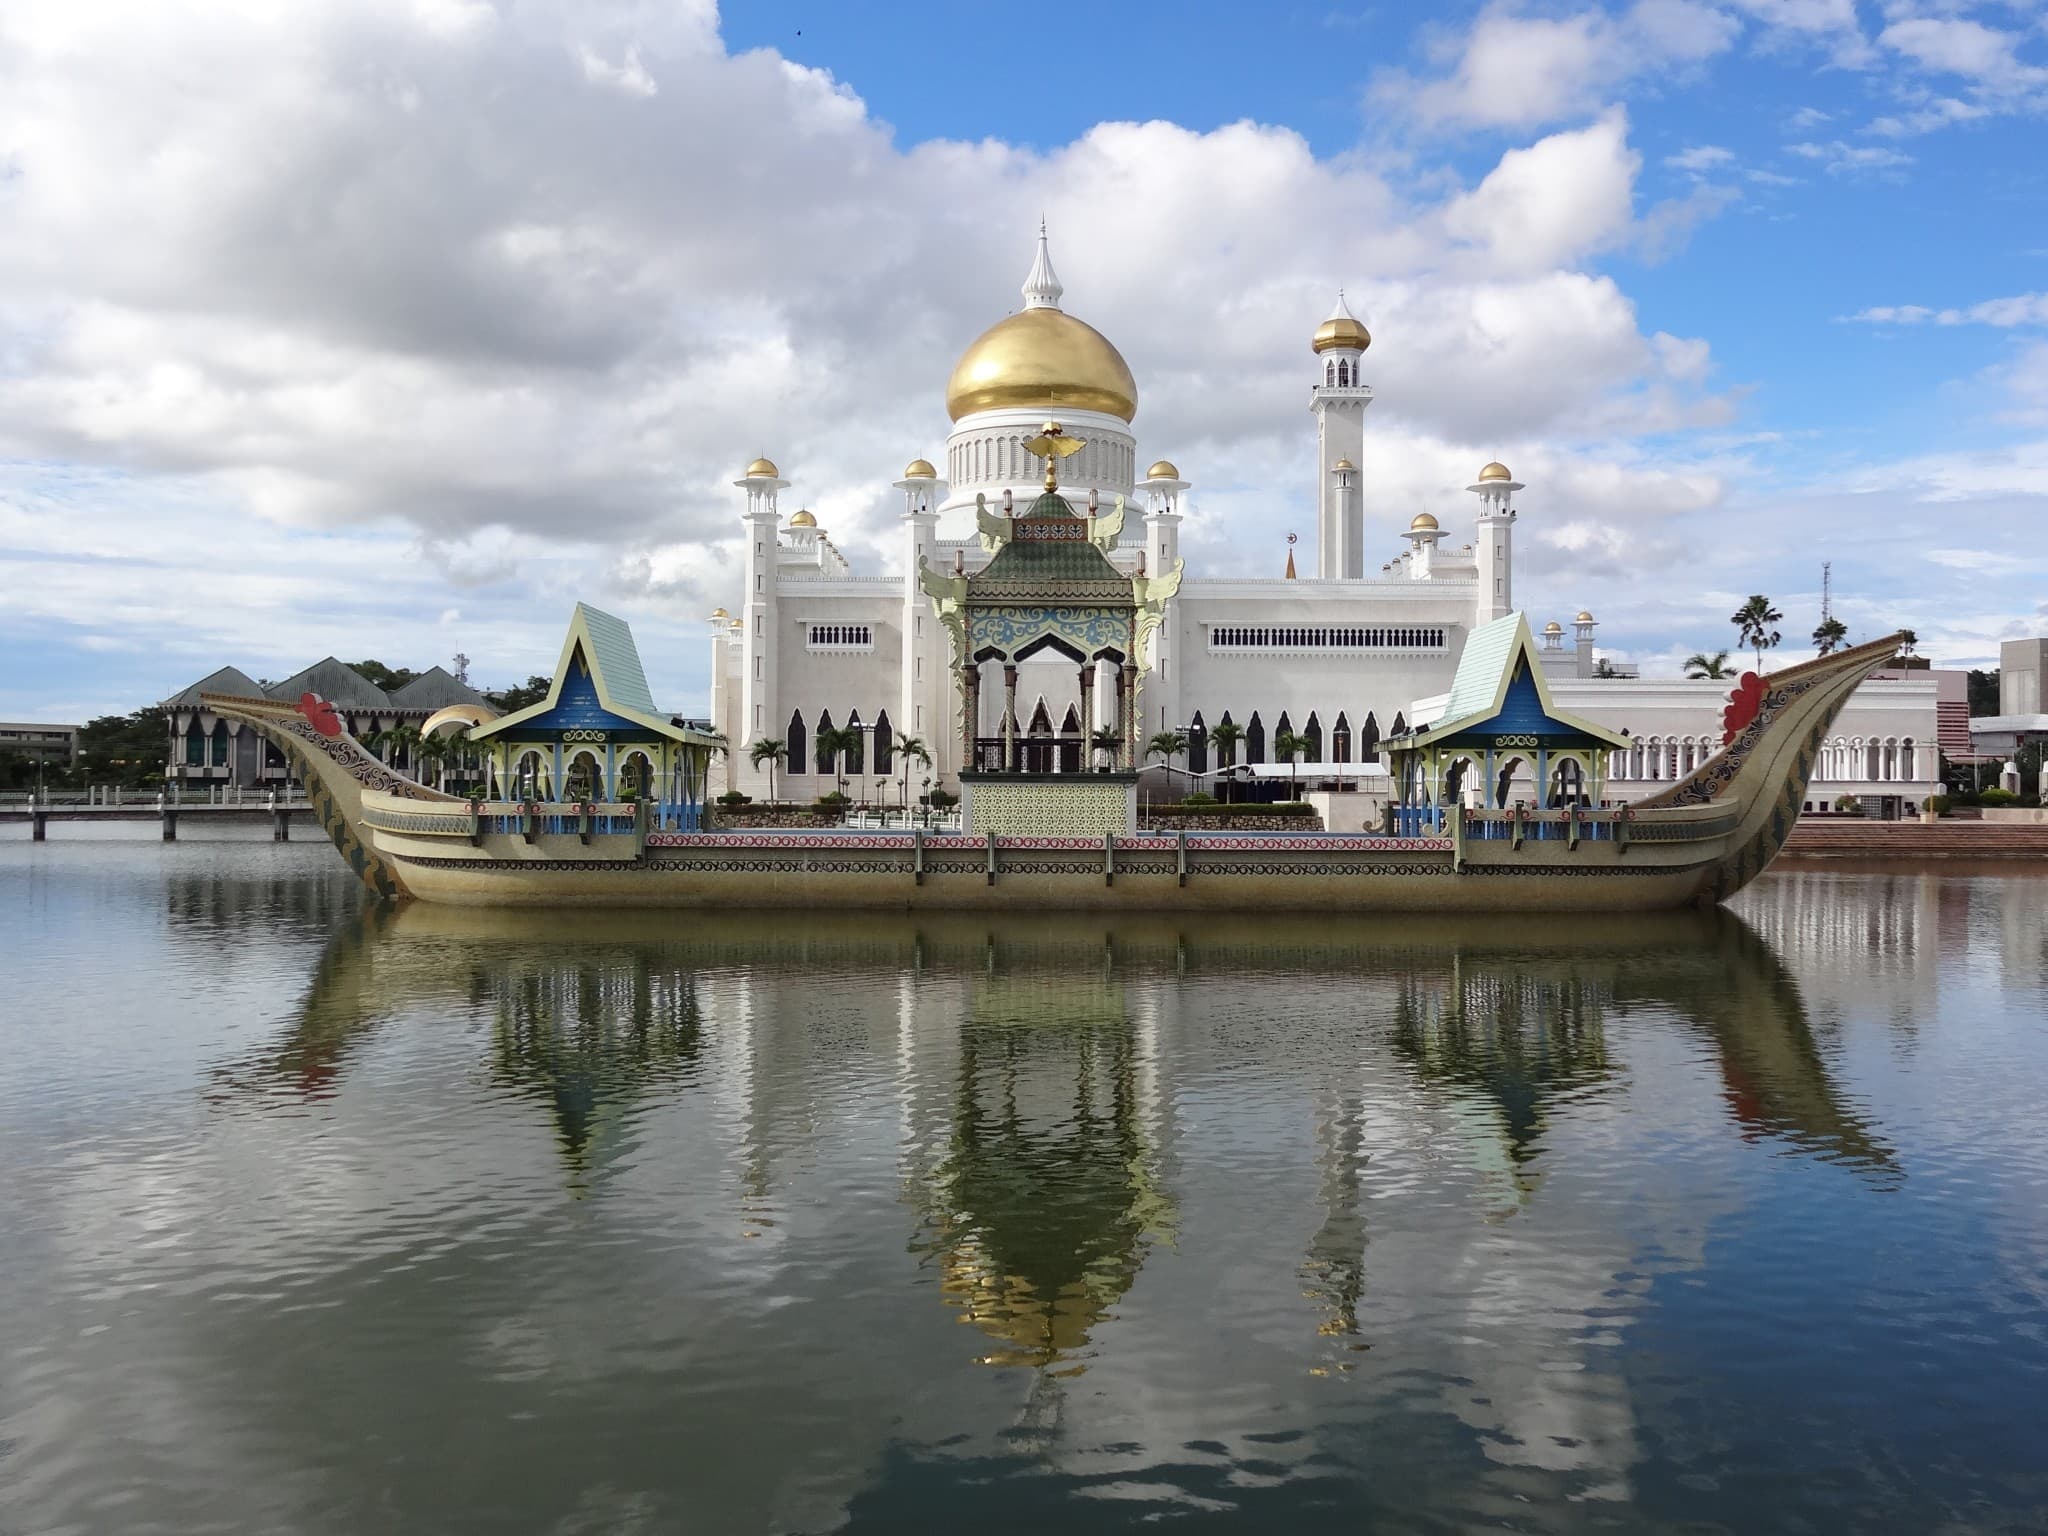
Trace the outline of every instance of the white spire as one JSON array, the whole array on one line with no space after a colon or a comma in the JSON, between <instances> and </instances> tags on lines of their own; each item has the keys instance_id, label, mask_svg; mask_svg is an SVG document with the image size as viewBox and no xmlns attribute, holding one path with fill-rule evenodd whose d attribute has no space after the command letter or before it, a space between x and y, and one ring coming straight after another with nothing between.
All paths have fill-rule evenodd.
<instances>
[{"instance_id":1,"label":"white spire","mask_svg":"<svg viewBox=\"0 0 2048 1536\"><path fill-rule=\"evenodd\" d=\"M1330 314L1325 321L1342 319L1355 321L1357 317L1349 310L1345 298L1344 289L1340 287L1336 302Z\"/></svg>"},{"instance_id":2,"label":"white spire","mask_svg":"<svg viewBox=\"0 0 2048 1536\"><path fill-rule=\"evenodd\" d=\"M1045 223L1042 219L1034 262L1022 287L1027 308L1059 308L1059 301L1064 291L1050 261Z\"/></svg>"}]
</instances>

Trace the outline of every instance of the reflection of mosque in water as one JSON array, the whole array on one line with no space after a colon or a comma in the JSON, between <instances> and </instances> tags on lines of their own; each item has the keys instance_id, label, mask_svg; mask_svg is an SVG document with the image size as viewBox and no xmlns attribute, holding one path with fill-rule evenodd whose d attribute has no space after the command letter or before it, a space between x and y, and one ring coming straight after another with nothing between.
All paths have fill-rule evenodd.
<instances>
[{"instance_id":1,"label":"reflection of mosque in water","mask_svg":"<svg viewBox=\"0 0 2048 1536\"><path fill-rule=\"evenodd\" d=\"M1036 921L1024 937L991 930L986 920L811 919L800 932L707 914L682 933L660 915L489 913L419 906L339 927L287 1037L224 1080L324 1093L379 1021L443 998L492 1019L485 1063L491 1083L546 1107L575 1185L601 1182L622 1124L679 1092L718 1126L735 1225L782 1243L771 1210L857 1135L888 1141L909 1213L904 1229L921 1278L978 1338L971 1358L1033 1371L1025 1416L1050 1436L1075 1413L1058 1380L1103 1355L1105 1325L1131 1306L1162 1243L1197 1267L1227 1260L1180 1244L1189 1202L1215 1198L1184 1165L1217 1130L1213 1108L1197 1135L1184 1121L1183 1096L1254 1055L1269 1104L1239 1131L1286 1144L1289 1120L1310 1130L1309 1222L1290 1239L1321 1373L1429 1347L1452 1356L1431 1368L1476 1385L1448 1404L1495 1460L1600 1478L1624 1473L1636 1443L1627 1382L1549 1320L1601 1307L1610 1341L1635 1310L1614 1277L1632 1266L1627 1234L1548 1255L1542 1290L1501 1249L1551 1178L1580 1173L1564 1128L1597 1116L1605 1098L1648 1092L1622 1068L1616 1028L1638 1016L1718 1072L1721 1115L1747 1139L1832 1161L1883 1188L1902 1177L1892 1153L1832 1085L1796 983L1759 933L1727 911L1639 918L1595 932L1574 921L1291 923L1271 935L1239 920Z\"/></svg>"}]
</instances>

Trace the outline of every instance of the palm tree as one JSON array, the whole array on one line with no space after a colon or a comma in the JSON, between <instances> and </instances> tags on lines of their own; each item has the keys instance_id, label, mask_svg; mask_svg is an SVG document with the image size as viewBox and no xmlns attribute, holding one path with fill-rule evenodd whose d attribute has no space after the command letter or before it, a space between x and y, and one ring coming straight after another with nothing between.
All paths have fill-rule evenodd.
<instances>
[{"instance_id":1,"label":"palm tree","mask_svg":"<svg viewBox=\"0 0 2048 1536\"><path fill-rule=\"evenodd\" d=\"M838 790L843 795L845 786L844 761L846 756L859 749L862 743L862 732L857 728L849 726L823 729L816 732L814 739L816 748L832 765Z\"/></svg>"},{"instance_id":2,"label":"palm tree","mask_svg":"<svg viewBox=\"0 0 2048 1536\"><path fill-rule=\"evenodd\" d=\"M1900 657L1911 657L1914 653L1917 646L1917 634L1911 629L1900 630L1899 653Z\"/></svg>"},{"instance_id":3,"label":"palm tree","mask_svg":"<svg viewBox=\"0 0 2048 1536\"><path fill-rule=\"evenodd\" d=\"M1847 625L1838 618L1829 615L1821 621L1811 635L1819 656L1828 656L1841 647L1847 637Z\"/></svg>"},{"instance_id":4,"label":"palm tree","mask_svg":"<svg viewBox=\"0 0 2048 1536\"><path fill-rule=\"evenodd\" d=\"M1684 661L1685 674L1688 679L1723 679L1732 675L1728 664L1729 651L1722 650L1710 657L1703 653L1695 653Z\"/></svg>"},{"instance_id":5,"label":"palm tree","mask_svg":"<svg viewBox=\"0 0 2048 1536\"><path fill-rule=\"evenodd\" d=\"M1115 752L1121 746L1122 738L1114 728L1109 726L1100 726L1091 731L1090 744L1092 752L1106 752L1111 754L1113 766Z\"/></svg>"},{"instance_id":6,"label":"palm tree","mask_svg":"<svg viewBox=\"0 0 2048 1536\"><path fill-rule=\"evenodd\" d=\"M423 768L431 766L434 771L435 787L440 787L443 777L443 768L450 752L450 745L445 738L432 734L421 735L415 748L416 762Z\"/></svg>"},{"instance_id":7,"label":"palm tree","mask_svg":"<svg viewBox=\"0 0 2048 1536\"><path fill-rule=\"evenodd\" d=\"M768 765L769 789L768 799L771 803L776 799L775 782L777 766L787 757L787 745L786 740L762 737L752 743L749 748L750 764L758 770L764 762Z\"/></svg>"},{"instance_id":8,"label":"palm tree","mask_svg":"<svg viewBox=\"0 0 2048 1536\"><path fill-rule=\"evenodd\" d=\"M1232 721L1226 719L1209 730L1209 741L1218 752L1220 768L1227 770L1235 766L1235 748L1244 735L1243 727ZM1227 800L1228 780L1225 784Z\"/></svg>"},{"instance_id":9,"label":"palm tree","mask_svg":"<svg viewBox=\"0 0 2048 1536\"><path fill-rule=\"evenodd\" d=\"M1273 746L1276 755L1289 763L1290 771L1290 798L1298 800L1297 760L1300 754L1314 750L1316 745L1310 737L1290 730L1280 730L1274 735Z\"/></svg>"},{"instance_id":10,"label":"palm tree","mask_svg":"<svg viewBox=\"0 0 2048 1536\"><path fill-rule=\"evenodd\" d=\"M1783 616L1763 594L1752 595L1730 618L1737 629L1742 644L1755 649L1758 673L1763 671L1762 657L1764 650L1776 646L1783 637L1774 626L1782 622Z\"/></svg>"},{"instance_id":11,"label":"palm tree","mask_svg":"<svg viewBox=\"0 0 2048 1536\"><path fill-rule=\"evenodd\" d=\"M904 735L897 738L893 749L898 759L901 772L901 788L903 804L907 815L908 803L908 783L911 759L916 759L928 769L932 766L932 758L927 744L915 735Z\"/></svg>"},{"instance_id":12,"label":"palm tree","mask_svg":"<svg viewBox=\"0 0 2048 1536\"><path fill-rule=\"evenodd\" d=\"M1188 751L1186 737L1180 730L1158 732L1150 738L1146 747L1146 756L1164 758L1170 768L1173 758Z\"/></svg>"}]
</instances>

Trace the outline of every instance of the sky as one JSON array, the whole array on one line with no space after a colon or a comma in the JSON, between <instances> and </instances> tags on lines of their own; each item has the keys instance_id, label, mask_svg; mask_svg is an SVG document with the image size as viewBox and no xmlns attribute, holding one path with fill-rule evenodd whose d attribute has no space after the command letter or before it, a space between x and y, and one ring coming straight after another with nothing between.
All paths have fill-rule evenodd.
<instances>
[{"instance_id":1,"label":"sky","mask_svg":"<svg viewBox=\"0 0 2048 1536\"><path fill-rule=\"evenodd\" d=\"M1468 521L1477 466L1502 457L1521 481L1515 596L1537 623L1592 608L1604 652L1659 675L1736 641L1727 616L1752 592L1778 603L1792 660L1818 620L1823 563L1852 638L1909 626L1941 664L1995 665L1998 640L2048 632L2048 19L2041 5L1957 0L1707 0L1459 5L1118 4L1040 19L958 5L524 0L12 0L0 9L0 648L0 719L79 720L157 701L224 663L277 679L330 652L420 668L464 654L485 686L550 669L578 598L630 618L661 702L694 714L708 702L708 612L738 592L741 466L767 453L861 572L895 572L901 465L943 455L945 377L969 340L1015 306L1042 214L1070 310L1114 340L1139 379L1139 458L1172 457L1192 484L1182 542L1192 576L1282 570L1289 531L1313 535L1312 333L1341 287L1374 334L1364 482L1369 534L1391 556L1415 511Z\"/></svg>"}]
</instances>

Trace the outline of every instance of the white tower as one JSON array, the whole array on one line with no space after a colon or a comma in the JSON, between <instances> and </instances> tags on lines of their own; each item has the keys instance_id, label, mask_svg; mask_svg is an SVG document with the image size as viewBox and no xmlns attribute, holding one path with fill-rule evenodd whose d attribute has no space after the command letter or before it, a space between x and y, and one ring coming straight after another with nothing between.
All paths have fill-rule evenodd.
<instances>
[{"instance_id":1,"label":"white tower","mask_svg":"<svg viewBox=\"0 0 2048 1536\"><path fill-rule=\"evenodd\" d=\"M1467 488L1482 499L1475 548L1478 576L1475 623L1485 623L1513 612L1512 575L1512 533L1517 514L1512 504L1513 494L1523 488L1505 465L1495 460L1481 468L1477 481Z\"/></svg>"},{"instance_id":2,"label":"white tower","mask_svg":"<svg viewBox=\"0 0 2048 1536\"><path fill-rule=\"evenodd\" d=\"M1407 565L1411 579L1430 580L1433 573L1433 549L1442 536L1438 521L1429 511L1416 513L1405 536L1412 543Z\"/></svg>"},{"instance_id":3,"label":"white tower","mask_svg":"<svg viewBox=\"0 0 2048 1536\"><path fill-rule=\"evenodd\" d=\"M1594 651L1595 644L1594 637L1596 622L1590 611L1581 609L1574 620L1576 661L1578 676L1589 677L1594 675L1596 663Z\"/></svg>"},{"instance_id":4,"label":"white tower","mask_svg":"<svg viewBox=\"0 0 2048 1536\"><path fill-rule=\"evenodd\" d=\"M1139 722L1134 750L1142 752L1143 743L1156 733L1177 726L1182 720L1179 702L1182 659L1178 654L1177 619L1174 602L1170 600L1166 616L1152 638L1151 672L1140 693L1149 719ZM1147 568L1154 576L1166 576L1179 560L1178 541L1181 516L1178 510L1180 495L1190 488L1173 463L1162 459L1151 466L1140 490L1147 504L1145 549Z\"/></svg>"},{"instance_id":5,"label":"white tower","mask_svg":"<svg viewBox=\"0 0 2048 1536\"><path fill-rule=\"evenodd\" d=\"M1371 341L1367 328L1350 313L1340 292L1336 306L1314 334L1311 346L1319 361L1320 374L1312 389L1311 409L1318 421L1318 576L1325 579L1357 579L1363 576L1362 496L1353 476L1349 497L1341 497L1335 470L1340 460L1356 465L1363 459L1363 418L1373 392L1362 380L1362 358Z\"/></svg>"},{"instance_id":6,"label":"white tower","mask_svg":"<svg viewBox=\"0 0 2048 1536\"><path fill-rule=\"evenodd\" d=\"M919 737L933 754L932 772L936 774L949 763L947 750L955 733L947 728L949 713L942 705L950 698L949 651L918 577L921 565L933 557L942 486L934 466L920 458L912 461L896 485L906 496L902 524L905 567L901 630L902 650L900 703L895 733Z\"/></svg>"},{"instance_id":7,"label":"white tower","mask_svg":"<svg viewBox=\"0 0 2048 1536\"><path fill-rule=\"evenodd\" d=\"M745 597L741 705L731 749L742 754L753 740L781 735L776 686L778 508L777 493L789 485L772 461L759 457L734 484L746 492L746 509L743 516L748 542Z\"/></svg>"}]
</instances>

